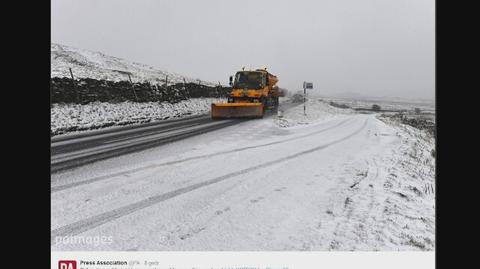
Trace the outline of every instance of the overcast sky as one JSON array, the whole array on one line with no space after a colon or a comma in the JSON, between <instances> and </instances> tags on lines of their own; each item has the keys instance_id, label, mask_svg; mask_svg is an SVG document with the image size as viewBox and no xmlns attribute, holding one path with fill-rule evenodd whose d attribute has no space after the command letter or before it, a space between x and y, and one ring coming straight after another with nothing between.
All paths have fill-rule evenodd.
<instances>
[{"instance_id":1,"label":"overcast sky","mask_svg":"<svg viewBox=\"0 0 480 269\"><path fill-rule=\"evenodd\" d=\"M435 0L204 0L52 0L51 42L97 51L193 77L214 82L228 83L228 77L244 66L248 68L265 67L279 78L279 86L293 90L301 89L304 80L314 82L315 91L328 93L349 92L375 96L391 96L434 99L435 86Z\"/></svg>"}]
</instances>

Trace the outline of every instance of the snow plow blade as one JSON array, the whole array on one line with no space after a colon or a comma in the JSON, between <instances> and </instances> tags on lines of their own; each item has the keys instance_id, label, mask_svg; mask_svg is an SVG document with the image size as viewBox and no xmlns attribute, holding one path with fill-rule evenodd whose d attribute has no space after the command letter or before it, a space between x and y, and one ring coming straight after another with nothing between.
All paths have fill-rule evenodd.
<instances>
[{"instance_id":1,"label":"snow plow blade","mask_svg":"<svg viewBox=\"0 0 480 269\"><path fill-rule=\"evenodd\" d=\"M223 103L221 104L212 104L211 109L211 119L232 118L259 118L263 117L263 103Z\"/></svg>"}]
</instances>

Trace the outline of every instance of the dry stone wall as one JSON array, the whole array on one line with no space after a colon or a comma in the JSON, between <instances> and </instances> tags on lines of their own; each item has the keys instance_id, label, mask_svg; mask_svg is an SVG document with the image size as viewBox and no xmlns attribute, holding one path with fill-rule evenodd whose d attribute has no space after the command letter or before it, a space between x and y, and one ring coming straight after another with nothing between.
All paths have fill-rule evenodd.
<instances>
[{"instance_id":1,"label":"dry stone wall","mask_svg":"<svg viewBox=\"0 0 480 269\"><path fill-rule=\"evenodd\" d=\"M208 97L213 97L218 98L227 97L231 88L220 86L213 87L191 83L179 83L166 86L165 84L161 85L154 85L147 82L131 84L129 81L121 81L117 82L105 80L100 80L88 78L74 79L65 77L61 78L56 77L51 79L50 90L50 95L51 103L68 103L85 104L98 101L115 103L127 101L138 102L165 102L174 103L191 98Z\"/></svg>"}]
</instances>

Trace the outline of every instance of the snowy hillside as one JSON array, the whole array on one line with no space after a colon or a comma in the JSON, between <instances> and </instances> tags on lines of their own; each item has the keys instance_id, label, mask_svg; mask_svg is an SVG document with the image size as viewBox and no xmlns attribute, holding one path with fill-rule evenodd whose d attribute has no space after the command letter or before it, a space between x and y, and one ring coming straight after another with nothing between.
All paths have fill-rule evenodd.
<instances>
[{"instance_id":1,"label":"snowy hillside","mask_svg":"<svg viewBox=\"0 0 480 269\"><path fill-rule=\"evenodd\" d=\"M70 77L69 69L71 67L75 78L86 78L101 79L115 81L128 80L128 72L134 82L139 82L148 81L154 84L160 84L165 82L165 78L168 74L168 82L171 83L183 82L183 78L187 83L192 82L199 83L197 79L187 77L174 73L157 69L147 65L132 62L98 52L75 48L63 45L51 43L51 77ZM204 85L215 85L212 83L200 80L200 83Z\"/></svg>"}]
</instances>

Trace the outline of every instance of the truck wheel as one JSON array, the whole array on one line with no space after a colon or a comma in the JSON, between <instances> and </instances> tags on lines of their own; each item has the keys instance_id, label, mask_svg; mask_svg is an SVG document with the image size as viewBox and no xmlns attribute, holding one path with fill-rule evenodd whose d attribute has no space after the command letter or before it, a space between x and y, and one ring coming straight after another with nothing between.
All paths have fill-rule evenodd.
<instances>
[{"instance_id":1,"label":"truck wheel","mask_svg":"<svg viewBox=\"0 0 480 269\"><path fill-rule=\"evenodd\" d=\"M262 97L261 102L263 105L263 111L265 114L266 109L267 111L267 106L268 104L267 99L263 98Z\"/></svg>"},{"instance_id":2,"label":"truck wheel","mask_svg":"<svg viewBox=\"0 0 480 269\"><path fill-rule=\"evenodd\" d=\"M276 112L278 110L279 104L278 97L274 97L272 100L272 106L273 104L272 111Z\"/></svg>"}]
</instances>

